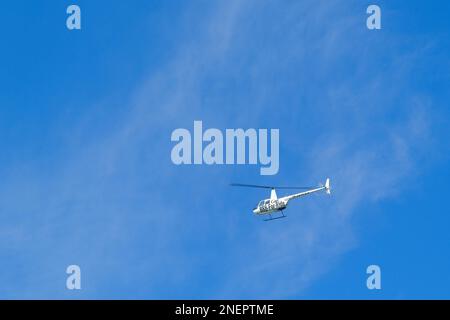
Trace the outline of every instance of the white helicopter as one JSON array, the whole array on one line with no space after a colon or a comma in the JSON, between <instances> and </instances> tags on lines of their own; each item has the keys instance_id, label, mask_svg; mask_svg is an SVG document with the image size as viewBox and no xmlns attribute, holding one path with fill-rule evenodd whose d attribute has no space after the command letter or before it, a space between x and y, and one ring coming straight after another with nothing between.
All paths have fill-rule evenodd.
<instances>
[{"instance_id":1,"label":"white helicopter","mask_svg":"<svg viewBox=\"0 0 450 320\"><path fill-rule=\"evenodd\" d=\"M257 215L269 215L270 219L266 219L263 221L267 221L284 218L286 217L283 211L287 206L290 200L311 194L317 192L324 190L327 194L331 194L330 180L331 179L327 178L325 184L315 188L313 187L280 187L261 185L257 185L234 183L230 186L245 187L258 188L271 189L271 194L270 199L266 199L259 202L257 206L253 209L253 213ZM302 192L278 198L275 189L308 189ZM273 212L281 212L282 216L272 217Z\"/></svg>"}]
</instances>

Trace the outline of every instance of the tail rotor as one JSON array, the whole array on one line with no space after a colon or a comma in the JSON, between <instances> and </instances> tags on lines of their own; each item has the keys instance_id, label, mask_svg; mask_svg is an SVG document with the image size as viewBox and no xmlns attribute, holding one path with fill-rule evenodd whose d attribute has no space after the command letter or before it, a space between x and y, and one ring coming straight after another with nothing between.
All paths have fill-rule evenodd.
<instances>
[{"instance_id":1,"label":"tail rotor","mask_svg":"<svg viewBox=\"0 0 450 320\"><path fill-rule=\"evenodd\" d=\"M331 179L327 178L325 184L325 190L327 194L331 194L331 191L330 180Z\"/></svg>"}]
</instances>

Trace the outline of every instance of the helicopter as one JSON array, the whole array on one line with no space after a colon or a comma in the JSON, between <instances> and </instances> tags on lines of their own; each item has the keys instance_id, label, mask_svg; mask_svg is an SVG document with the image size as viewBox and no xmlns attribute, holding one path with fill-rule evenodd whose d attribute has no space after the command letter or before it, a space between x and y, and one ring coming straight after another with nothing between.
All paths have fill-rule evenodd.
<instances>
[{"instance_id":1,"label":"helicopter","mask_svg":"<svg viewBox=\"0 0 450 320\"><path fill-rule=\"evenodd\" d=\"M287 206L290 200L291 200L314 193L324 190L328 195L331 194L330 178L327 178L325 184L321 185L317 187L287 187L260 185L246 184L236 183L232 183L231 186L238 187L260 188L267 189L271 189L271 194L269 199L261 200L255 208L253 208L253 213L256 215L265 216L269 215L269 219L264 219L264 221L269 221L288 217L282 212ZM277 196L276 189L306 189L306 191L301 192L289 195L279 198ZM273 217L272 214L275 213L281 213L281 216Z\"/></svg>"}]
</instances>

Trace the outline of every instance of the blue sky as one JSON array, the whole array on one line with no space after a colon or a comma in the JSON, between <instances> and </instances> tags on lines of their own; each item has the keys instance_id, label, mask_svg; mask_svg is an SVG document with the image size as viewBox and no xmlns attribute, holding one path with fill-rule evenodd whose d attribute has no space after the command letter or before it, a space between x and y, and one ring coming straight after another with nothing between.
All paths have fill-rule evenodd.
<instances>
[{"instance_id":1,"label":"blue sky","mask_svg":"<svg viewBox=\"0 0 450 320\"><path fill-rule=\"evenodd\" d=\"M0 260L0 298L122 299L183 298L283 298L292 299L327 298L389 299L450 298L450 248L448 191L449 171L449 146L450 22L447 15L450 5L441 1L284 1L81 1L82 31L68 31L65 26L67 1L7 1L0 6L2 38L0 85ZM192 128L194 120L202 120L206 128L280 128L280 172L275 176L259 176L259 166L174 166L170 160L171 132L177 128ZM266 224L251 215L251 209L267 193L228 187L230 181L285 185L314 184L329 176L333 184L333 196L315 195L289 204L289 218ZM82 291L67 291L65 268L72 263L82 267ZM382 8L382 31L369 31L366 27L366 7L374 2ZM373 263L382 267L382 291L367 290L365 268Z\"/></svg>"}]
</instances>

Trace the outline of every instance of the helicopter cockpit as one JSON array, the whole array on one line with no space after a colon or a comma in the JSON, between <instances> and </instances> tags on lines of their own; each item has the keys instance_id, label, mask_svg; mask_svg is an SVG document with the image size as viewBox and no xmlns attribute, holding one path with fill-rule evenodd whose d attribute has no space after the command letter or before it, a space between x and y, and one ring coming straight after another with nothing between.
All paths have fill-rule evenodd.
<instances>
[{"instance_id":1,"label":"helicopter cockpit","mask_svg":"<svg viewBox=\"0 0 450 320\"><path fill-rule=\"evenodd\" d=\"M258 203L257 208L260 208L266 205L270 204L270 199L265 199L267 200L263 200Z\"/></svg>"}]
</instances>

